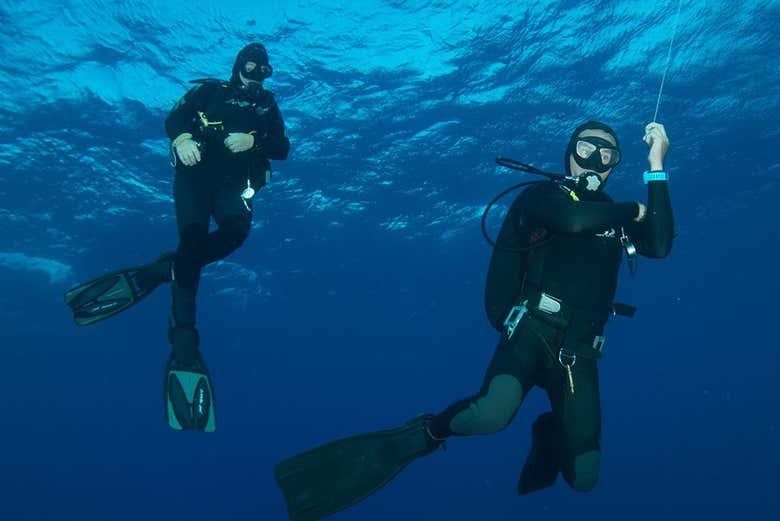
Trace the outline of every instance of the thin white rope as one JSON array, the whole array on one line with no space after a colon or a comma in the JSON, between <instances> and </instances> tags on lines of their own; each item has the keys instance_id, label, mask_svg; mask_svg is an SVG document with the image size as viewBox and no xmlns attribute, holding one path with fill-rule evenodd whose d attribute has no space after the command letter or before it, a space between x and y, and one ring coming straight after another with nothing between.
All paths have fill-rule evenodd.
<instances>
[{"instance_id":1,"label":"thin white rope","mask_svg":"<svg viewBox=\"0 0 780 521\"><path fill-rule=\"evenodd\" d=\"M677 10L672 37L670 41L665 68L662 78L657 100L655 111L653 118L653 122L656 122L663 90L670 65L673 45L677 30L682 0L678 0Z\"/></svg>"}]
</instances>

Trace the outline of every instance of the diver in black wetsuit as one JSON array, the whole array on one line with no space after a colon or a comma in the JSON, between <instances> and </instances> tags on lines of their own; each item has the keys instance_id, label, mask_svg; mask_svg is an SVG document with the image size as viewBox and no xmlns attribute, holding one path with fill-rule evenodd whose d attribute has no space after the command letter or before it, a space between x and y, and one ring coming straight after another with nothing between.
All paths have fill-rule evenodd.
<instances>
[{"instance_id":1,"label":"diver in black wetsuit","mask_svg":"<svg viewBox=\"0 0 780 521\"><path fill-rule=\"evenodd\" d=\"M591 120L576 129L567 148L566 168L573 180L562 183L550 181L529 188L518 197L504 220L499 247L522 247L523 234L529 230L541 246L529 250L526 271L519 295L515 295L512 309L505 318L505 328L478 395L456 403L432 418L429 427L432 437L493 433L507 426L532 386L542 387L549 396L553 411L539 417L534 425L534 447L520 481L520 493L530 492L552 483L559 470L573 489L586 492L595 486L599 469L601 424L597 364L604 343L603 330L608 319L616 310L614 299L624 249L634 247L639 254L654 258L666 257L671 248L673 233L672 209L662 164L669 143L662 125L653 123L647 126L645 139L650 145L647 207L639 202L614 203L602 189L619 158L618 138L610 127Z\"/></svg>"},{"instance_id":2,"label":"diver in black wetsuit","mask_svg":"<svg viewBox=\"0 0 780 521\"><path fill-rule=\"evenodd\" d=\"M620 158L620 149L615 131L600 122L590 121L575 129L564 156L568 179L537 183L517 197L505 219L491 263L486 294L488 315L497 315L502 334L478 395L454 403L440 414L420 416L397 429L359 435L331 442L277 464L276 475L293 521L313 521L356 503L382 486L413 460L435 450L446 437L496 433L510 423L531 387L539 386L547 391L553 410L534 421L532 449L519 480L518 491L522 495L551 485L560 472L573 489L587 492L595 486L599 470L601 424L597 364L604 343L603 330L608 318L617 311L628 314L630 307L613 303L623 252L655 258L665 257L672 247L673 219L663 162L669 143L663 126L654 122L646 126L644 140L649 146L650 170L644 174L648 189L648 204L630 202L615 203L601 190ZM510 264L501 259L504 251L516 256ZM496 295L502 291L512 291L510 295Z\"/></svg>"},{"instance_id":3,"label":"diver in black wetsuit","mask_svg":"<svg viewBox=\"0 0 780 521\"><path fill-rule=\"evenodd\" d=\"M282 116L272 93L263 88L263 83L272 73L266 49L258 43L251 43L238 52L229 81L209 79L192 81L198 84L187 92L172 108L165 121L165 130L171 141L171 157L175 167L174 196L179 237L178 249L147 265L118 271L72 288L64 295L78 325L88 325L112 316L134 305L163 283L173 281L172 323L169 332L172 351L166 370L166 413L170 426L175 429L215 430L214 407L211 383L199 349L195 303L201 267L224 258L241 246L250 231L252 216L252 198L271 178L269 159L282 160L287 158L290 146ZM218 226L209 234L209 227L212 216Z\"/></svg>"},{"instance_id":4,"label":"diver in black wetsuit","mask_svg":"<svg viewBox=\"0 0 780 521\"><path fill-rule=\"evenodd\" d=\"M166 131L171 140L176 170L174 185L174 196L180 240L174 261L173 306L174 331L173 336L174 350L181 347L187 350L194 337L195 315L195 295L201 269L204 265L225 258L242 244L250 231L252 215L252 195L270 180L270 167L268 159L286 160L290 146L279 109L271 92L262 88L262 83L272 72L265 49L259 44L250 44L237 55L230 81L207 80L190 90L171 110L165 122ZM212 214L218 228L209 234L209 224Z\"/></svg>"}]
</instances>

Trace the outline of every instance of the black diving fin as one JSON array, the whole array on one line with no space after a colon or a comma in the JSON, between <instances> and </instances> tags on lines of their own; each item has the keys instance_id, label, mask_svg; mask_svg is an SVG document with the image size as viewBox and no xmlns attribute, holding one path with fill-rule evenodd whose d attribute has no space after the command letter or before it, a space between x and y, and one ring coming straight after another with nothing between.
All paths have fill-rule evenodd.
<instances>
[{"instance_id":1,"label":"black diving fin","mask_svg":"<svg viewBox=\"0 0 780 521\"><path fill-rule=\"evenodd\" d=\"M72 309L74 321L79 325L90 325L113 316L133 306L151 293L162 283L171 280L173 253L169 253L154 262L141 266L128 268L103 275L92 280L78 285L67 291L64 296L65 303Z\"/></svg>"},{"instance_id":2,"label":"black diving fin","mask_svg":"<svg viewBox=\"0 0 780 521\"><path fill-rule=\"evenodd\" d=\"M408 422L400 428L362 434L333 441L278 463L275 468L275 476L284 496L291 521L317 521L355 504L369 496L391 481L399 472L417 458L433 452L442 443L432 439L427 432L427 422L430 416L421 416Z\"/></svg>"},{"instance_id":3,"label":"black diving fin","mask_svg":"<svg viewBox=\"0 0 780 521\"><path fill-rule=\"evenodd\" d=\"M198 347L198 333L192 328L171 328L169 335L173 348L166 365L164 382L165 414L169 426L175 430L198 430L204 432L214 432L216 428L216 406L214 396L214 388L207 367Z\"/></svg>"}]
</instances>

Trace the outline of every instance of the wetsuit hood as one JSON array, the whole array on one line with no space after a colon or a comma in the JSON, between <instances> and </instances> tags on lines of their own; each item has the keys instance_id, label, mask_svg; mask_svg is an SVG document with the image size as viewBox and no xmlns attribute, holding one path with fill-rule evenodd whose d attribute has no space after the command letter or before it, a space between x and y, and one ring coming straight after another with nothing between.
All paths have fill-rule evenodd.
<instances>
[{"instance_id":1,"label":"wetsuit hood","mask_svg":"<svg viewBox=\"0 0 780 521\"><path fill-rule=\"evenodd\" d=\"M569 157L574 153L574 149L577 137L585 130L600 130L605 132L614 138L616 148L620 149L619 141L616 132L609 126L598 121L590 120L578 126L572 134L566 149L564 160L564 167L567 176L572 176L569 161Z\"/></svg>"},{"instance_id":2,"label":"wetsuit hood","mask_svg":"<svg viewBox=\"0 0 780 521\"><path fill-rule=\"evenodd\" d=\"M246 78L258 81L261 81L272 75L273 69L269 63L268 54L264 46L258 43L251 43L243 48L237 55L234 63L230 80L232 83L240 85L242 84L239 74L240 71ZM246 64L253 61L257 66L251 70L246 70Z\"/></svg>"}]
</instances>

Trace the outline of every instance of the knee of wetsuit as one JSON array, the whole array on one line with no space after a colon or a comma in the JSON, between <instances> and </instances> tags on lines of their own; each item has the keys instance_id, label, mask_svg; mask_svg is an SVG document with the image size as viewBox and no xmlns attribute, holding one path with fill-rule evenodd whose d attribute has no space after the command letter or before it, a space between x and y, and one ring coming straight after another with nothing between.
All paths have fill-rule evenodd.
<instances>
[{"instance_id":1,"label":"knee of wetsuit","mask_svg":"<svg viewBox=\"0 0 780 521\"><path fill-rule=\"evenodd\" d=\"M580 492L590 492L596 485L599 477L600 457L600 451L592 450L576 456L571 460L562 465L562 473L567 482L573 490Z\"/></svg>"},{"instance_id":2,"label":"knee of wetsuit","mask_svg":"<svg viewBox=\"0 0 780 521\"><path fill-rule=\"evenodd\" d=\"M513 417L512 413L502 410L490 410L480 415L476 434L495 434L505 429L511 421Z\"/></svg>"},{"instance_id":3,"label":"knee of wetsuit","mask_svg":"<svg viewBox=\"0 0 780 521\"><path fill-rule=\"evenodd\" d=\"M469 405L454 416L450 422L450 429L453 433L462 435L491 434L499 432L508 426L522 403L524 394L521 382L511 375L498 375L490 380L487 390L474 400L470 401Z\"/></svg>"},{"instance_id":4,"label":"knee of wetsuit","mask_svg":"<svg viewBox=\"0 0 780 521\"><path fill-rule=\"evenodd\" d=\"M208 226L201 224L191 224L184 229L180 234L180 240L174 262L174 276L178 284L185 288L191 288L196 286L200 275L200 271L207 255L208 235Z\"/></svg>"},{"instance_id":5,"label":"knee of wetsuit","mask_svg":"<svg viewBox=\"0 0 780 521\"><path fill-rule=\"evenodd\" d=\"M248 236L251 228L251 222L250 220L240 216L230 216L218 225L222 231L226 240L234 250L242 245Z\"/></svg>"}]
</instances>

